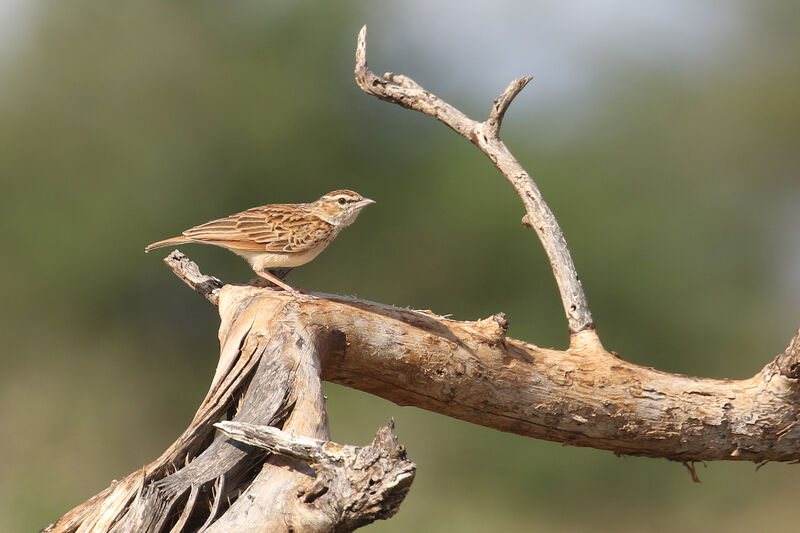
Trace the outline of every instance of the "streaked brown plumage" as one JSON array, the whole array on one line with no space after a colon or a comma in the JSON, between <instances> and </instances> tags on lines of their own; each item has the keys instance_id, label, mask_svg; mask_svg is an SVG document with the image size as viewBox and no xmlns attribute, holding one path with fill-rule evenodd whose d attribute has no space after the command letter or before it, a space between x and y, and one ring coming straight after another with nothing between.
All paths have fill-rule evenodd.
<instances>
[{"instance_id":1,"label":"streaked brown plumage","mask_svg":"<svg viewBox=\"0 0 800 533\"><path fill-rule=\"evenodd\" d=\"M156 242L147 246L145 252L164 247L187 243L211 244L225 248L245 258L257 274L290 291L295 292L293 288L269 272L268 269L300 266L312 260L333 241L340 231L352 223L364 207L376 202L350 190L336 190L323 196L315 202L303 204L273 204L254 208L188 229L180 236Z\"/></svg>"}]
</instances>

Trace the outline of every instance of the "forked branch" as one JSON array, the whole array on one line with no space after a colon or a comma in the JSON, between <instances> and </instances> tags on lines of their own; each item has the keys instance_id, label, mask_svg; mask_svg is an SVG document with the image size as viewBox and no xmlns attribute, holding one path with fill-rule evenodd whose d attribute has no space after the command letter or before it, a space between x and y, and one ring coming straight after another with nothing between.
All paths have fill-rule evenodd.
<instances>
[{"instance_id":1,"label":"forked branch","mask_svg":"<svg viewBox=\"0 0 800 533\"><path fill-rule=\"evenodd\" d=\"M722 460L766 461L800 461L800 380L796 374L800 352L800 337L794 337L785 351L750 379L740 380L697 378L663 372L630 363L605 350L588 331L575 335L570 349L561 352L506 337L507 321L502 313L477 321L449 320L432 313L398 308L348 297L316 294L317 298L301 303L289 322L295 331L325 331L327 340L319 346L322 377L326 380L374 394L400 405L410 405L485 426L530 437L613 451L618 454L665 458L682 462ZM292 299L282 292L254 287L226 285L220 292L220 307L255 309L270 316ZM250 324L242 312L237 322Z\"/></svg>"},{"instance_id":2,"label":"forked branch","mask_svg":"<svg viewBox=\"0 0 800 533\"><path fill-rule=\"evenodd\" d=\"M347 531L396 512L414 476L414 467L387 428L381 428L371 446L359 447L330 443L321 379L369 392L401 405L411 405L506 432L624 454L665 458L686 463L709 460L766 461L799 461L800 453L800 329L784 352L747 380L703 379L667 373L629 363L604 349L596 336L586 299L560 228L532 180L498 138L505 110L530 79L514 80L495 102L485 123L473 121L405 76L387 74L380 80L366 68L366 27L359 34L355 76L363 90L382 99L434 116L477 145L512 183L526 205L525 221L537 231L553 266L572 334L569 350L547 349L506 337L507 322L503 314L472 322L449 320L429 312L398 308L353 298L325 295L299 300L286 293L259 287L227 285L203 273L177 250L165 260L176 275L220 309L220 360L208 393L187 430L160 457L69 512L44 531L72 533L78 531ZM228 435L214 435L214 423L226 415L231 421L216 425Z\"/></svg>"},{"instance_id":3,"label":"forked branch","mask_svg":"<svg viewBox=\"0 0 800 533\"><path fill-rule=\"evenodd\" d=\"M571 335L595 328L585 294L561 228L534 181L501 140L499 134L504 114L513 100L532 78L525 77L512 81L492 106L488 119L484 123L473 120L405 75L386 73L383 78L377 77L368 67L366 53L366 25L358 34L355 65L355 79L360 88L365 92L386 101L433 116L473 143L485 153L512 185L522 200L526 211L522 224L534 229L542 244L549 259L559 290Z\"/></svg>"}]
</instances>

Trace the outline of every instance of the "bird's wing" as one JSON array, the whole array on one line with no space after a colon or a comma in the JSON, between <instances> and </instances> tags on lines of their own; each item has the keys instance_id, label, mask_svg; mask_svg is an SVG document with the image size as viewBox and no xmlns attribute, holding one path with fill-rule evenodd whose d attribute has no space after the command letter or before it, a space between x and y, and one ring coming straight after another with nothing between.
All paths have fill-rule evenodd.
<instances>
[{"instance_id":1,"label":"bird's wing","mask_svg":"<svg viewBox=\"0 0 800 533\"><path fill-rule=\"evenodd\" d=\"M225 218L214 220L185 231L183 235L191 240L210 243L229 248L244 250L278 252L301 252L315 247L333 237L335 230L334 226L313 215L299 209L294 205L274 205L254 208Z\"/></svg>"}]
</instances>

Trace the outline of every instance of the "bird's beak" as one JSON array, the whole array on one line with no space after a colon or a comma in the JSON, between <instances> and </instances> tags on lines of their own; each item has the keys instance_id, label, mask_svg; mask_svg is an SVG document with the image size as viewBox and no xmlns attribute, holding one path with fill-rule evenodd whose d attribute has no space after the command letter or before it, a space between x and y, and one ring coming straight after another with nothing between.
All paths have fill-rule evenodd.
<instances>
[{"instance_id":1,"label":"bird's beak","mask_svg":"<svg viewBox=\"0 0 800 533\"><path fill-rule=\"evenodd\" d=\"M360 208L366 207L368 205L377 203L373 200L368 198L363 198L363 199L359 201L356 205Z\"/></svg>"}]
</instances>

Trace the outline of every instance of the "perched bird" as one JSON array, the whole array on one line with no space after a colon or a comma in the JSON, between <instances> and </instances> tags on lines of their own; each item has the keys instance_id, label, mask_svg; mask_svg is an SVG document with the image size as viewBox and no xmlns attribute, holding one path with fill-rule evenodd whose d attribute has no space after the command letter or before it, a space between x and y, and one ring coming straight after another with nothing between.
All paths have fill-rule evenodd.
<instances>
[{"instance_id":1,"label":"perched bird","mask_svg":"<svg viewBox=\"0 0 800 533\"><path fill-rule=\"evenodd\" d=\"M187 243L202 243L223 247L245 258L258 275L293 293L298 292L268 270L299 266L310 262L330 244L342 229L353 223L362 209L375 201L349 190L336 190L324 195L315 202L300 204L273 204L254 208L188 229L179 236L156 242L147 246L145 252L164 247Z\"/></svg>"}]
</instances>

